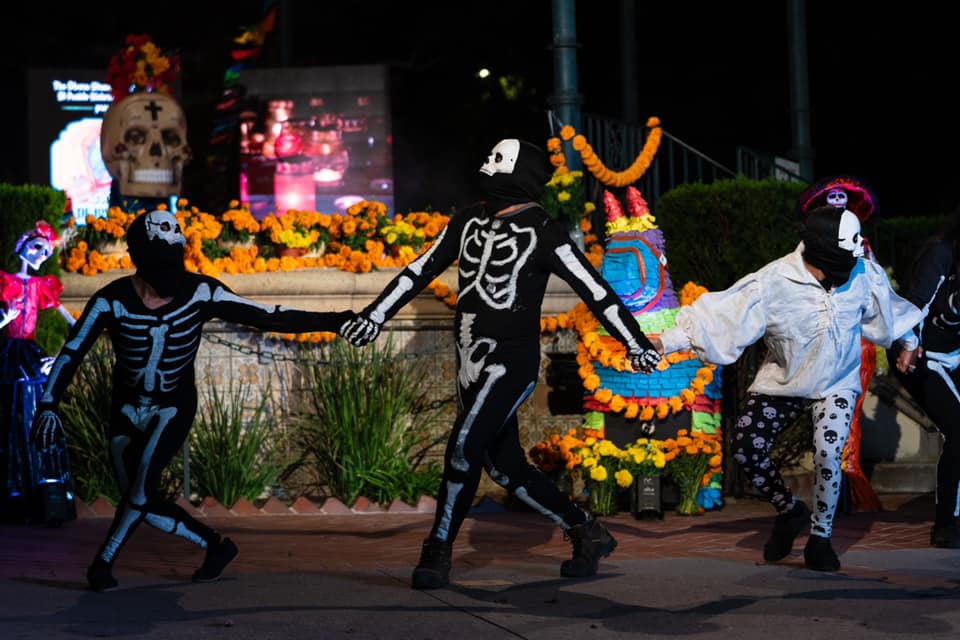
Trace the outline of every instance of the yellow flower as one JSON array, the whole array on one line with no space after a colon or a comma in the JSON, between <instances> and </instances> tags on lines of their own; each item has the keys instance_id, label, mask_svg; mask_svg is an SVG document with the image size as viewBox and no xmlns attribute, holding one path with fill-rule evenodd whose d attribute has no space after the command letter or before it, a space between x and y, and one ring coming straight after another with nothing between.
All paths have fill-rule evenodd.
<instances>
[{"instance_id":1,"label":"yellow flower","mask_svg":"<svg viewBox=\"0 0 960 640\"><path fill-rule=\"evenodd\" d=\"M606 480L608 476L607 469L601 465L597 465L590 470L590 478L598 482L602 482Z\"/></svg>"},{"instance_id":2,"label":"yellow flower","mask_svg":"<svg viewBox=\"0 0 960 640\"><path fill-rule=\"evenodd\" d=\"M614 474L616 482L619 487L624 488L630 487L633 483L634 479L632 475L629 471L625 469L621 469Z\"/></svg>"}]
</instances>

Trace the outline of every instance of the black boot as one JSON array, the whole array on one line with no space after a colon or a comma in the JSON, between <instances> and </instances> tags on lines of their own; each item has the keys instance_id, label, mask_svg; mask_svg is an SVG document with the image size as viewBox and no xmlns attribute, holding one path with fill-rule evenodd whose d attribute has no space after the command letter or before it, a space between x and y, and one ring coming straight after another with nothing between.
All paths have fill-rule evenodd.
<instances>
[{"instance_id":1,"label":"black boot","mask_svg":"<svg viewBox=\"0 0 960 640\"><path fill-rule=\"evenodd\" d=\"M570 540L573 546L573 555L571 559L563 562L561 566L561 575L565 577L581 578L595 575L598 569L598 563L600 558L609 556L617 546L617 542L604 525L592 518L583 524L574 526L567 530L564 535Z\"/></svg>"},{"instance_id":2,"label":"black boot","mask_svg":"<svg viewBox=\"0 0 960 640\"><path fill-rule=\"evenodd\" d=\"M452 543L432 540L423 541L419 562L412 574L412 588L417 589L435 589L445 587L449 582L449 575L451 567Z\"/></svg>"},{"instance_id":3,"label":"black boot","mask_svg":"<svg viewBox=\"0 0 960 640\"><path fill-rule=\"evenodd\" d=\"M806 566L813 570L827 572L839 571L841 565L837 556L833 549L829 538L811 534L804 549L804 557Z\"/></svg>"},{"instance_id":4,"label":"black boot","mask_svg":"<svg viewBox=\"0 0 960 640\"><path fill-rule=\"evenodd\" d=\"M220 578L224 570L229 564L238 554L238 549L234 542L229 538L223 538L220 542L208 545L205 558L201 567L193 574L192 578L193 582L202 583L215 581Z\"/></svg>"},{"instance_id":5,"label":"black boot","mask_svg":"<svg viewBox=\"0 0 960 640\"><path fill-rule=\"evenodd\" d=\"M776 517L770 537L764 546L763 553L764 560L768 562L776 562L788 556L792 549L795 538L808 524L810 516L810 511L804 502L797 500L791 510Z\"/></svg>"},{"instance_id":6,"label":"black boot","mask_svg":"<svg viewBox=\"0 0 960 640\"><path fill-rule=\"evenodd\" d=\"M116 590L118 586L118 581L113 577L110 564L98 557L93 562L88 569L86 575L89 587L93 591L100 592Z\"/></svg>"},{"instance_id":7,"label":"black boot","mask_svg":"<svg viewBox=\"0 0 960 640\"><path fill-rule=\"evenodd\" d=\"M960 533L956 525L950 524L951 525L934 526L931 530L931 545L941 548L946 548L955 549L960 548Z\"/></svg>"}]
</instances>

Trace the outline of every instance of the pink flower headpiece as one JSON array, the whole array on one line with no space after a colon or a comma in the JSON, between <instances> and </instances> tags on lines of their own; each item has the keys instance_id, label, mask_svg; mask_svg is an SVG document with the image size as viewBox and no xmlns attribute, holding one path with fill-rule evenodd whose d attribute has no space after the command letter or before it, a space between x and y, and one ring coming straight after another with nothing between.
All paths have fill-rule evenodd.
<instances>
[{"instance_id":1,"label":"pink flower headpiece","mask_svg":"<svg viewBox=\"0 0 960 640\"><path fill-rule=\"evenodd\" d=\"M43 220L36 222L35 228L22 234L16 245L15 250L18 254L24 244L31 239L37 237L41 237L47 240L53 248L58 247L61 242L61 238L49 223Z\"/></svg>"}]
</instances>

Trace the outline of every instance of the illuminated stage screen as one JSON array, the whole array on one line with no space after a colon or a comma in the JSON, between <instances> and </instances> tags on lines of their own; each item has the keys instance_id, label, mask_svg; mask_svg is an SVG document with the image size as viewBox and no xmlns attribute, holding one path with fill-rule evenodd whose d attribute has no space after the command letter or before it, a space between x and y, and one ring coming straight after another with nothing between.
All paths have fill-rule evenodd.
<instances>
[{"instance_id":1,"label":"illuminated stage screen","mask_svg":"<svg viewBox=\"0 0 960 640\"><path fill-rule=\"evenodd\" d=\"M366 199L383 202L392 212L394 200L391 148L391 130L386 66L351 66L286 69L259 69L241 71L240 82L246 89L250 107L240 114L240 201L248 204L254 217L261 218L271 212L281 213L290 209L316 211L324 213L342 212L353 203Z\"/></svg>"},{"instance_id":2,"label":"illuminated stage screen","mask_svg":"<svg viewBox=\"0 0 960 640\"><path fill-rule=\"evenodd\" d=\"M103 115L112 102L111 87L103 81L104 70L81 70L35 69L29 71L28 88L28 102L29 180L36 184L47 184L66 193L70 200L75 217L81 222L89 215L105 218L108 207L111 177L103 163L100 152L100 129Z\"/></svg>"}]
</instances>

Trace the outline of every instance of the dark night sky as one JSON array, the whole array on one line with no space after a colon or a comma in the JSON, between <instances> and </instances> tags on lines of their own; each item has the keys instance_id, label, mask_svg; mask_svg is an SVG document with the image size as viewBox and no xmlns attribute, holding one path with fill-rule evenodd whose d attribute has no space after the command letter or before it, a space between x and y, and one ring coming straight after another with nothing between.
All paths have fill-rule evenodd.
<instances>
[{"instance_id":1,"label":"dark night sky","mask_svg":"<svg viewBox=\"0 0 960 640\"><path fill-rule=\"evenodd\" d=\"M519 136L543 143L548 134L545 108L553 87L551 3L546 0L474 3L444 2L321 2L290 0L291 22L289 49L292 66L387 64L391 71L397 209L458 206L468 201L469 183L487 149L502 136ZM859 176L877 190L883 215L944 213L960 201L953 189L953 150L960 137L952 99L955 55L950 19L931 10L913 15L860 2L807 2L808 51L816 177L845 172ZM784 157L790 148L785 0L732 3L636 2L640 117L659 116L668 132L733 168L737 144ZM180 48L183 59L183 102L189 116L191 145L202 155L233 37L262 16L263 1L127 3L109 1L93 3L31 2L4 7L5 36L0 44L0 79L4 84L3 114L11 141L0 152L0 181L25 182L26 127L14 124L26 120L25 70L30 67L104 68L129 33L147 33L163 48ZM622 109L618 1L577 2L578 70L584 111L619 118ZM509 104L471 75L480 65L524 79L523 98ZM275 36L268 43L261 67L280 64L281 49ZM187 168L195 190L205 181L201 161Z\"/></svg>"}]
</instances>

